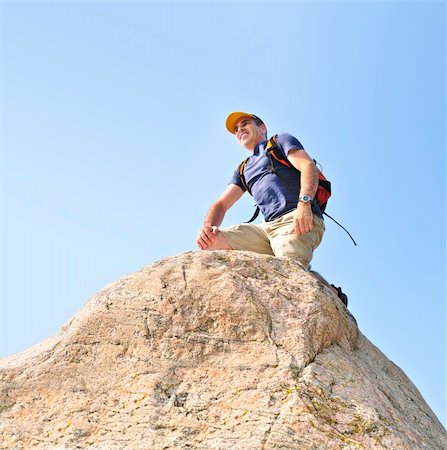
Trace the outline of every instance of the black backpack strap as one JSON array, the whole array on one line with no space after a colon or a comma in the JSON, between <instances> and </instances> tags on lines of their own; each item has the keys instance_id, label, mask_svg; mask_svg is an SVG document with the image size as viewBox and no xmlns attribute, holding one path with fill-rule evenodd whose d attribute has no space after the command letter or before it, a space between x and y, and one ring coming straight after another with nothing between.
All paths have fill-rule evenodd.
<instances>
[{"instance_id":1,"label":"black backpack strap","mask_svg":"<svg viewBox=\"0 0 447 450\"><path fill-rule=\"evenodd\" d=\"M324 215L328 217L333 221L347 233L351 239L355 246L357 246L357 244L353 237L352 236L347 229L338 222L331 216L325 212L323 212Z\"/></svg>"},{"instance_id":2,"label":"black backpack strap","mask_svg":"<svg viewBox=\"0 0 447 450\"><path fill-rule=\"evenodd\" d=\"M285 166L289 168L294 168L289 161L285 158L281 151L281 150L277 141L277 135L273 135L269 140L266 148L267 152L267 155L269 155L275 159L276 161Z\"/></svg>"},{"instance_id":3,"label":"black backpack strap","mask_svg":"<svg viewBox=\"0 0 447 450\"><path fill-rule=\"evenodd\" d=\"M245 180L244 171L244 169L245 165L249 158L247 158L239 165L238 170L239 175L241 182L248 193L251 195L251 192Z\"/></svg>"},{"instance_id":4,"label":"black backpack strap","mask_svg":"<svg viewBox=\"0 0 447 450\"><path fill-rule=\"evenodd\" d=\"M246 163L249 158L246 158L239 166L238 171L241 182L249 194L252 195L252 194L246 182L244 174L244 168ZM256 204L256 209L252 217L246 222L244 223L250 223L254 221L258 216L260 211L260 209Z\"/></svg>"},{"instance_id":5,"label":"black backpack strap","mask_svg":"<svg viewBox=\"0 0 447 450\"><path fill-rule=\"evenodd\" d=\"M256 205L255 204L256 208L256 209L252 217L246 222L244 223L250 223L254 221L258 216L260 211L260 208Z\"/></svg>"}]
</instances>

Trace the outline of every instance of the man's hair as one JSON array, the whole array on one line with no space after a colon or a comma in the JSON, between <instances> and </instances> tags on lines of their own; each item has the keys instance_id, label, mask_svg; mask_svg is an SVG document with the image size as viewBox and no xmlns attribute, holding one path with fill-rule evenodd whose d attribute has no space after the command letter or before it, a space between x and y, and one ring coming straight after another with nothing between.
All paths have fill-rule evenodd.
<instances>
[{"instance_id":1,"label":"man's hair","mask_svg":"<svg viewBox=\"0 0 447 450\"><path fill-rule=\"evenodd\" d=\"M259 118L255 116L253 117L256 125L259 126L263 124L265 125L263 121Z\"/></svg>"},{"instance_id":2,"label":"man's hair","mask_svg":"<svg viewBox=\"0 0 447 450\"><path fill-rule=\"evenodd\" d=\"M267 138L267 129L265 123L258 117L254 115L253 114L253 118L256 126L264 125L266 129L265 136L266 140Z\"/></svg>"}]
</instances>

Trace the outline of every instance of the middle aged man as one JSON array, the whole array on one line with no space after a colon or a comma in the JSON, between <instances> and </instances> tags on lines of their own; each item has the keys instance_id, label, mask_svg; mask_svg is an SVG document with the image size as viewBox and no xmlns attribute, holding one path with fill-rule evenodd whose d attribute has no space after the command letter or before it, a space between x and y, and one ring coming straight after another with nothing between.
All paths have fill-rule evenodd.
<instances>
[{"instance_id":1,"label":"middle aged man","mask_svg":"<svg viewBox=\"0 0 447 450\"><path fill-rule=\"evenodd\" d=\"M232 112L226 119L226 129L235 135L241 145L251 153L243 168L243 180L238 170L235 171L227 188L210 208L197 238L197 245L202 250L246 250L281 257L288 257L297 260L305 269L309 269L314 250L321 242L325 229L322 213L318 202L314 200L318 186L318 169L299 141L294 137L287 133L277 135L277 144L283 156L296 170L279 163L274 162L267 152L267 128L263 121L253 114L244 112ZM265 219L261 224L246 223L219 230L225 214L241 197L248 188ZM347 298L340 288L331 285L346 306ZM311 272L327 285L330 285L318 273Z\"/></svg>"}]
</instances>

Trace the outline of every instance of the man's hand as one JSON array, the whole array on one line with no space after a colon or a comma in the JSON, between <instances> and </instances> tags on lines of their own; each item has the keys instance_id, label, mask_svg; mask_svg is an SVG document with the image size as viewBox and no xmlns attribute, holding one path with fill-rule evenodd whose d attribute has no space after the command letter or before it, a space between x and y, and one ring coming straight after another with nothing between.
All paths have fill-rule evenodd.
<instances>
[{"instance_id":1,"label":"man's hand","mask_svg":"<svg viewBox=\"0 0 447 450\"><path fill-rule=\"evenodd\" d=\"M237 185L233 184L229 184L225 191L220 197L210 208L205 218L204 225L200 230L196 242L198 246L201 250L225 250L231 248L218 228L222 224L226 211L243 195L244 191ZM208 225L210 224L217 224L215 225Z\"/></svg>"},{"instance_id":2,"label":"man's hand","mask_svg":"<svg viewBox=\"0 0 447 450\"><path fill-rule=\"evenodd\" d=\"M196 241L198 246L201 250L205 250L212 245L216 238L219 232L219 230L217 226L208 226L204 225L200 230Z\"/></svg>"},{"instance_id":3,"label":"man's hand","mask_svg":"<svg viewBox=\"0 0 447 450\"><path fill-rule=\"evenodd\" d=\"M298 235L302 235L306 233L311 230L312 230L313 226L313 214L311 208L311 204L300 201L294 214L293 221L293 225L290 234L295 233Z\"/></svg>"}]
</instances>

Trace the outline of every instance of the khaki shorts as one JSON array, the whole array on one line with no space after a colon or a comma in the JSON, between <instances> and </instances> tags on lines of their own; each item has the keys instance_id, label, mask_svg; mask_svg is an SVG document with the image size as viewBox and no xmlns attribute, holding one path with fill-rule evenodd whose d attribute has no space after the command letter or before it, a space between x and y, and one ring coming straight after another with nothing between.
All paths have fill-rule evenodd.
<instances>
[{"instance_id":1,"label":"khaki shorts","mask_svg":"<svg viewBox=\"0 0 447 450\"><path fill-rule=\"evenodd\" d=\"M221 230L230 247L234 250L244 250L281 257L289 257L297 260L302 264L305 269L309 268L313 253L320 243L322 239L325 229L324 221L320 218L314 215L313 222L313 229L303 235L291 234L287 233L292 229L294 210L277 219L270 222L261 221L261 224L240 224Z\"/></svg>"}]
</instances>

